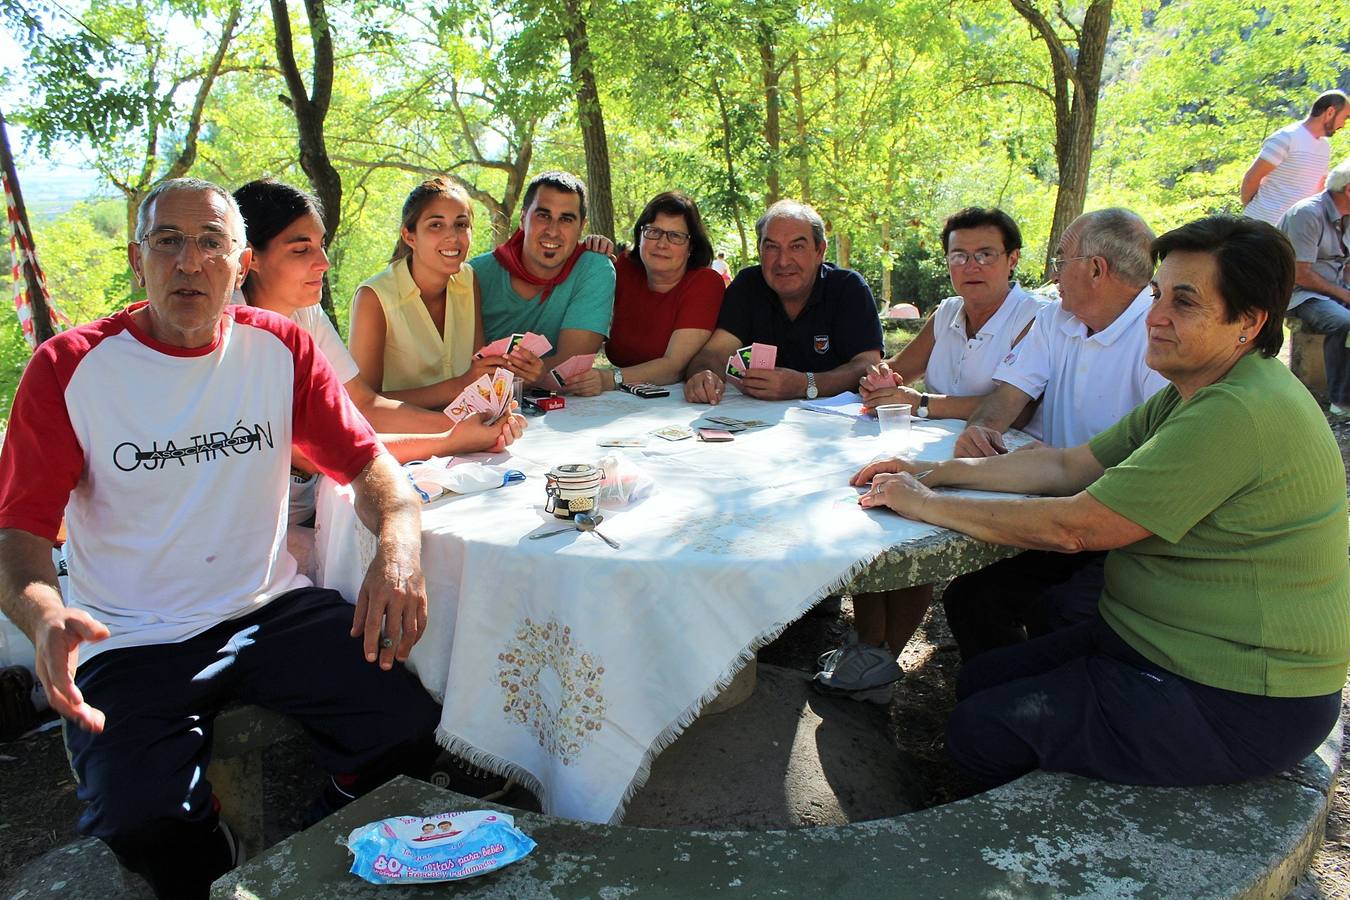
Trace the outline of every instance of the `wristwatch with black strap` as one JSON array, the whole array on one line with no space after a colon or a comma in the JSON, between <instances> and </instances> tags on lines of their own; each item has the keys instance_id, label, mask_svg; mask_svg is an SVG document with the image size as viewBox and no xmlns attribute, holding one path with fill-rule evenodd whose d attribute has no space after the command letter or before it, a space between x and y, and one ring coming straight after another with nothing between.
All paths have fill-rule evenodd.
<instances>
[{"instance_id":1,"label":"wristwatch with black strap","mask_svg":"<svg viewBox=\"0 0 1350 900\"><path fill-rule=\"evenodd\" d=\"M927 393L922 393L918 404L914 411L914 415L919 418L928 418L930 415L929 402L930 398Z\"/></svg>"}]
</instances>

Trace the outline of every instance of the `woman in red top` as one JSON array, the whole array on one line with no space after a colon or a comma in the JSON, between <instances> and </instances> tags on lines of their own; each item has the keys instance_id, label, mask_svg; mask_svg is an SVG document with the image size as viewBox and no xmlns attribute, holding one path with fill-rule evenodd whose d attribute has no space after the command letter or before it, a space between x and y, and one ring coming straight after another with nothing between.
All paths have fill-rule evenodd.
<instances>
[{"instance_id":1,"label":"woman in red top","mask_svg":"<svg viewBox=\"0 0 1350 900\"><path fill-rule=\"evenodd\" d=\"M613 322L604 353L626 383L646 382L669 384L681 381L685 367L715 330L725 286L720 275L709 266L714 252L695 202L681 192L660 193L647 204L633 229L634 248L618 257ZM614 369L598 370L604 390L615 388Z\"/></svg>"}]
</instances>

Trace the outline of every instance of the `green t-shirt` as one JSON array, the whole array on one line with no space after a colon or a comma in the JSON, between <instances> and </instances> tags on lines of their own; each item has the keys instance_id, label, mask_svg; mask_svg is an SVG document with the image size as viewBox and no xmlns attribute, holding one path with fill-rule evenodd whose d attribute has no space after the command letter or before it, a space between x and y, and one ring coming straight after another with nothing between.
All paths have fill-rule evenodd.
<instances>
[{"instance_id":1,"label":"green t-shirt","mask_svg":"<svg viewBox=\"0 0 1350 900\"><path fill-rule=\"evenodd\" d=\"M544 336L556 347L561 329L576 329L594 332L608 337L612 317L616 276L613 265L605 255L593 252L584 252L565 281L555 287L545 302L523 298L512 288L510 275L489 252L472 259L471 265L480 284L485 341L490 342L517 333L535 332Z\"/></svg>"},{"instance_id":2,"label":"green t-shirt","mask_svg":"<svg viewBox=\"0 0 1350 900\"><path fill-rule=\"evenodd\" d=\"M1250 694L1284 697L1321 696L1341 689L1350 659L1350 566L1347 562L1346 477L1338 447L1315 401L1281 362L1251 354L1240 360L1220 382L1201 389L1186 403L1170 385L1089 443L1090 450L1107 471L1086 490L1102 504L1152 532L1152 536L1109 553L1100 610L1106 622L1143 656L1173 672L1207 685Z\"/></svg>"}]
</instances>

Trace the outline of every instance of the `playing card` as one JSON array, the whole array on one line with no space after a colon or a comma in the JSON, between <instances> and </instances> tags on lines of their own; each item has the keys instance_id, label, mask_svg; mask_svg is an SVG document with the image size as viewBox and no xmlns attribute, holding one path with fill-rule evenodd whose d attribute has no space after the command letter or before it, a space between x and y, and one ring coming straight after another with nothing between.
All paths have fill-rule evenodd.
<instances>
[{"instance_id":1,"label":"playing card","mask_svg":"<svg viewBox=\"0 0 1350 900\"><path fill-rule=\"evenodd\" d=\"M519 346L533 353L537 356L541 358L552 350L552 344L546 337L532 332L527 332L520 342Z\"/></svg>"},{"instance_id":2,"label":"playing card","mask_svg":"<svg viewBox=\"0 0 1350 900\"><path fill-rule=\"evenodd\" d=\"M652 432L655 435L669 441L677 441L692 438L694 434L693 429L687 426L671 425L663 427Z\"/></svg>"},{"instance_id":3,"label":"playing card","mask_svg":"<svg viewBox=\"0 0 1350 900\"><path fill-rule=\"evenodd\" d=\"M728 359L727 367L724 373L730 378L738 380L743 377L745 368L736 354L732 354Z\"/></svg>"},{"instance_id":4,"label":"playing card","mask_svg":"<svg viewBox=\"0 0 1350 900\"><path fill-rule=\"evenodd\" d=\"M642 437L618 436L598 438L596 442L598 446L605 447L623 447L638 448L643 447L647 444L647 440Z\"/></svg>"},{"instance_id":5,"label":"playing card","mask_svg":"<svg viewBox=\"0 0 1350 900\"><path fill-rule=\"evenodd\" d=\"M737 426L741 424L741 421L735 418L727 416L717 416L709 415L704 417L709 421L720 425L729 426Z\"/></svg>"},{"instance_id":6,"label":"playing card","mask_svg":"<svg viewBox=\"0 0 1350 900\"><path fill-rule=\"evenodd\" d=\"M480 349L475 355L476 358L483 358L489 356L496 356L505 355L508 351L511 345L512 336L494 341Z\"/></svg>"},{"instance_id":7,"label":"playing card","mask_svg":"<svg viewBox=\"0 0 1350 900\"><path fill-rule=\"evenodd\" d=\"M886 373L877 373L869 370L865 380L869 390L877 390L883 388L889 388L895 386L896 382L894 375L888 369Z\"/></svg>"},{"instance_id":8,"label":"playing card","mask_svg":"<svg viewBox=\"0 0 1350 900\"><path fill-rule=\"evenodd\" d=\"M480 412L492 415L496 412L493 402L492 379L491 375L483 375L467 387L461 395L474 413Z\"/></svg>"},{"instance_id":9,"label":"playing card","mask_svg":"<svg viewBox=\"0 0 1350 900\"><path fill-rule=\"evenodd\" d=\"M522 333L514 333L508 337L508 347L507 352L515 350L523 341L526 335Z\"/></svg>"},{"instance_id":10,"label":"playing card","mask_svg":"<svg viewBox=\"0 0 1350 900\"><path fill-rule=\"evenodd\" d=\"M776 346L759 343L752 343L750 350L749 368L762 369L771 369L775 366L777 350Z\"/></svg>"},{"instance_id":11,"label":"playing card","mask_svg":"<svg viewBox=\"0 0 1350 900\"><path fill-rule=\"evenodd\" d=\"M450 418L452 422L457 423L472 414L474 411L468 403L467 396L464 391L444 409L445 415Z\"/></svg>"},{"instance_id":12,"label":"playing card","mask_svg":"<svg viewBox=\"0 0 1350 900\"><path fill-rule=\"evenodd\" d=\"M751 360L753 353L753 349L751 345L735 350L735 355L740 363L740 367L744 370L748 370L752 367Z\"/></svg>"},{"instance_id":13,"label":"playing card","mask_svg":"<svg viewBox=\"0 0 1350 900\"><path fill-rule=\"evenodd\" d=\"M550 373L559 386L564 386L572 379L592 368L596 354L587 354L572 357L552 369Z\"/></svg>"}]
</instances>

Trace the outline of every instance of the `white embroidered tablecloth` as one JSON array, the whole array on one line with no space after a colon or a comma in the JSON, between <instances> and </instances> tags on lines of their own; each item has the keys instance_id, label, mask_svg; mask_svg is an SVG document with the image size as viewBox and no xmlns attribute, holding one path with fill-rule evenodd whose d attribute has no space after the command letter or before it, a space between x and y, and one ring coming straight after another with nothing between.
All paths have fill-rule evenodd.
<instances>
[{"instance_id":1,"label":"white embroidered tablecloth","mask_svg":"<svg viewBox=\"0 0 1350 900\"><path fill-rule=\"evenodd\" d=\"M527 480L488 492L443 498L423 507L423 562L430 604L428 630L413 651L408 665L444 706L438 737L449 748L483 767L514 776L536 793L547 813L596 822L617 822L630 795L645 782L652 759L682 731L761 646L884 550L933 535L938 529L857 505L848 477L884 450L875 420L854 419L741 397L732 392L718 408L683 403L676 385L670 398L646 400L616 391L590 399L568 398L566 408L536 419L510 452L482 459L523 470ZM615 551L593 535L578 533L531 541L525 536L547 525L565 525L544 512L544 472L558 464L595 461L616 452L630 456L657 484L654 494L625 509L605 509L601 530L622 545ZM325 479L318 492L317 549L321 583L353 599L374 553L374 539L355 516L349 491ZM597 438L646 434L667 424L693 425L709 414L767 421L771 426L738 433L731 443L668 442L652 435L642 449L600 448ZM962 422L916 422L911 439L918 456L948 458Z\"/></svg>"}]
</instances>

